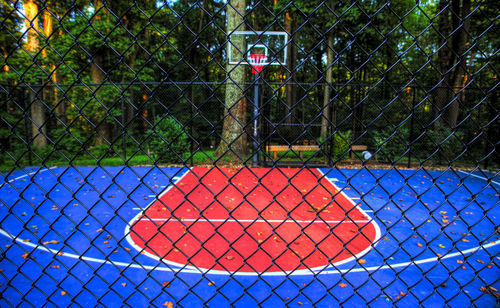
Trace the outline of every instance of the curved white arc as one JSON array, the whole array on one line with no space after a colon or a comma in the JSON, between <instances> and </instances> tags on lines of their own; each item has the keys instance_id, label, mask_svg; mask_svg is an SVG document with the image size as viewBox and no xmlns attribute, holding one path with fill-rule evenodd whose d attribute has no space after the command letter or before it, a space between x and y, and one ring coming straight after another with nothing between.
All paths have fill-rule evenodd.
<instances>
[{"instance_id":1,"label":"curved white arc","mask_svg":"<svg viewBox=\"0 0 500 308\"><path fill-rule=\"evenodd\" d=\"M355 255L351 257L341 261L327 265L327 269L328 268L340 265L356 260L360 257L368 253L378 242L381 236L381 230L377 222L369 215L357 204L341 189L329 178L318 168L317 169L323 178L324 178L333 186L335 190L343 196L358 210L368 219L375 229L375 238L372 244L362 251Z\"/></svg>"},{"instance_id":2,"label":"curved white arc","mask_svg":"<svg viewBox=\"0 0 500 308\"><path fill-rule=\"evenodd\" d=\"M130 236L130 227L143 216L143 213L157 200L154 200L141 212L134 217L125 229L125 234L127 241L132 247L140 252L144 255L149 257L157 261L181 268L185 268L191 271L206 274L233 275L255 276L262 275L278 276L287 275L308 275L328 270L329 268L341 265L353 261L366 254L373 248L374 244L369 246L365 249L353 256L337 262L326 264L322 266L311 268L298 270L274 272L246 272L230 271L209 269L201 268L164 259L147 251L135 243ZM381 233L380 229L377 223L365 212L348 196L327 177L324 174L320 169L316 169L320 174L324 178L331 184L333 188L345 198L369 220L366 222L373 224L375 231L375 236L374 243L376 243L380 239ZM157 199L158 200L166 193L177 183L186 176L192 169L188 169L174 184L169 186Z\"/></svg>"},{"instance_id":3,"label":"curved white arc","mask_svg":"<svg viewBox=\"0 0 500 308\"><path fill-rule=\"evenodd\" d=\"M40 168L36 171L33 171L17 177L13 179L8 180L8 181L1 184L0 183L0 188L1 188L8 183L11 183L22 178L36 174L39 174L43 172L57 168L59 167L52 166L54 167L44 168Z\"/></svg>"},{"instance_id":4,"label":"curved white arc","mask_svg":"<svg viewBox=\"0 0 500 308\"><path fill-rule=\"evenodd\" d=\"M500 240L494 242L449 254L439 257L435 257L419 260L379 266L375 266L359 268L344 269L326 270L318 271L306 270L272 273L263 273L259 276L268 276L299 275L325 275L349 273L378 271L379 270L392 269L414 265L422 264L450 258L472 254L480 250L500 245ZM4 230L0 228L0 234L15 241L20 244L26 246L51 253L60 257L64 257L102 264L106 264L128 268L135 268L145 270L156 270L175 273L210 274L220 274L212 270L204 271L199 269L193 270L184 268L174 269L167 267L155 266L101 259L63 252L61 255L60 250L56 250L40 245L29 242L25 242L22 238L16 237ZM234 274L245 276L255 276L255 273L236 273ZM227 275L232 272L227 271L216 271Z\"/></svg>"},{"instance_id":5,"label":"curved white arc","mask_svg":"<svg viewBox=\"0 0 500 308\"><path fill-rule=\"evenodd\" d=\"M130 222L126 224L124 232L125 238L129 245L142 254L160 262L168 264L177 267L187 267L186 265L166 260L154 254L152 254L146 251L145 248L141 247L135 243L131 237L130 232L130 227L132 226L143 216L147 209L158 201L171 189L179 182L190 172L191 172L191 168L186 168L189 169L180 176L172 177L176 180L164 190L158 197L153 200L135 216L130 221ZM199 273L200 271L194 268L195 272Z\"/></svg>"}]
</instances>

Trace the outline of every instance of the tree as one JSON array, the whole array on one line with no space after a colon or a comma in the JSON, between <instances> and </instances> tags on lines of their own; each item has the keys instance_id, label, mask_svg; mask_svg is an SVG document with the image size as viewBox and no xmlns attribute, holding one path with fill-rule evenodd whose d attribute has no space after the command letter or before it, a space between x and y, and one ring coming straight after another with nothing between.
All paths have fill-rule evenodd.
<instances>
[{"instance_id":1,"label":"tree","mask_svg":"<svg viewBox=\"0 0 500 308\"><path fill-rule=\"evenodd\" d=\"M459 93L462 87L465 74L467 70L467 59L466 54L470 23L469 13L471 5L470 0L440 0L438 8L438 34L440 41L438 45L437 60L438 75L439 81L435 93L435 118L438 118L440 123L444 124L452 128L456 126L459 113L461 97Z\"/></svg>"},{"instance_id":2,"label":"tree","mask_svg":"<svg viewBox=\"0 0 500 308\"><path fill-rule=\"evenodd\" d=\"M34 147L45 147L47 144L46 116L41 89L33 86L33 82L35 84L40 83L40 79L36 77L32 79L32 85L29 89L32 134ZM25 0L24 5L24 15L27 37L26 49L35 64L38 60L38 55L40 47L39 42L40 27L38 5L31 0Z\"/></svg>"},{"instance_id":3,"label":"tree","mask_svg":"<svg viewBox=\"0 0 500 308\"><path fill-rule=\"evenodd\" d=\"M327 138L328 127L332 124L334 124L335 118L332 119L330 116L330 111L332 107L331 96L333 68L333 55L334 57L333 51L334 45L333 47L334 34L331 30L328 34L327 45L326 44L327 51L326 74L326 84L324 88L323 107L322 112L320 137L323 143Z\"/></svg>"},{"instance_id":4,"label":"tree","mask_svg":"<svg viewBox=\"0 0 500 308\"><path fill-rule=\"evenodd\" d=\"M228 81L225 92L225 112L221 140L215 152L215 156L227 156L232 161L239 161L249 153L245 129L246 123L246 99L243 92L242 87L245 81L245 67L242 65L235 65L227 64L226 67ZM227 19L226 32L228 35L234 31L240 31L245 29L244 21L245 11L246 5L245 0L236 0L228 3L226 7ZM245 50L245 41L241 38L233 40L227 44L234 44L239 50Z\"/></svg>"}]
</instances>

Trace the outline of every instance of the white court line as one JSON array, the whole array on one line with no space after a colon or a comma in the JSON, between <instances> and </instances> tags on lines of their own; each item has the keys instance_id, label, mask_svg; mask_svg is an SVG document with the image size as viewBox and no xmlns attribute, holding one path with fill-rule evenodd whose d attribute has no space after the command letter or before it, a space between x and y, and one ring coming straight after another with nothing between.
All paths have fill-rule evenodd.
<instances>
[{"instance_id":1,"label":"white court line","mask_svg":"<svg viewBox=\"0 0 500 308\"><path fill-rule=\"evenodd\" d=\"M500 240L488 244L449 254L439 257L434 257L425 259L386 265L357 268L325 270L303 270L286 272L270 273L260 273L259 276L305 275L324 275L339 274L361 272L365 273L388 269L392 269L414 265L428 263L455 257L463 257L466 255L474 253L482 249L486 249L500 244ZM210 270L204 271L200 269L173 268L169 267L159 266L142 265L137 263L131 263L101 259L64 252L60 255L61 250L51 249L43 245L27 242L23 239L12 235L3 229L0 229L0 234L15 241L19 244L51 253L60 258L64 257L102 264L107 264L127 268L133 268L145 270L153 270L177 273L187 273L202 274L210 272ZM247 276L255 275L256 273L237 272L232 274ZM231 273L220 271L227 275ZM325 268L330 267L328 264ZM162 261L160 263L167 263Z\"/></svg>"},{"instance_id":2,"label":"white court line","mask_svg":"<svg viewBox=\"0 0 500 308\"><path fill-rule=\"evenodd\" d=\"M410 266L411 265L416 265L428 263L450 258L457 257L463 257L466 255L474 253L480 250L495 246L500 244L500 240L483 245L449 254L439 257L433 257L425 259L386 265L382 266L375 266L360 268L336 270L325 270L325 272L332 273L346 273L363 272L367 272L376 271L382 269L391 269Z\"/></svg>"},{"instance_id":3,"label":"white court line","mask_svg":"<svg viewBox=\"0 0 500 308\"><path fill-rule=\"evenodd\" d=\"M457 171L468 175L469 176L475 177L481 179L488 181L490 179L480 176L476 175L471 172L468 172L459 170ZM495 181L491 181L489 182L497 185L500 185L500 183Z\"/></svg>"},{"instance_id":4,"label":"white court line","mask_svg":"<svg viewBox=\"0 0 500 308\"><path fill-rule=\"evenodd\" d=\"M31 172L21 176L15 178L8 181L9 182L3 183L0 186L0 188L1 188L8 183L11 183L22 178L35 174L44 172L58 167L49 167L51 168L42 169L42 168L36 171Z\"/></svg>"},{"instance_id":5,"label":"white court line","mask_svg":"<svg viewBox=\"0 0 500 308\"><path fill-rule=\"evenodd\" d=\"M370 223L370 220L295 220L291 219L285 220L275 220L257 219L251 220L253 219L201 219L203 218L198 219L178 218L173 217L167 218L149 218L145 217L138 220L142 221L174 221L197 222L235 222L250 223L254 222L285 223L302 223L306 224L315 223L319 223L323 224L328 223L334 224L343 223Z\"/></svg>"},{"instance_id":6,"label":"white court line","mask_svg":"<svg viewBox=\"0 0 500 308\"><path fill-rule=\"evenodd\" d=\"M24 239L15 236L0 228L0 234L16 242L21 245L48 252L60 258L68 258L101 264L105 264L127 268L132 268L151 271L152 270L175 273L183 273L204 274L210 272L210 270L204 271L197 269L193 270L185 267L175 268L170 267L167 263L162 260L160 262L169 266L157 266L143 265L136 263L130 263L96 258L65 252L61 255L61 250L51 249L43 245L36 244L29 242ZM381 270L397 268L420 264L428 263L455 257L462 257L469 254L472 254L480 250L489 248L500 244L500 240L488 244L449 254L439 257L435 257L407 262L360 268L336 269L329 269L330 265L323 267L328 270L305 270L274 273L261 273L260 276L304 275L329 275L349 273L362 272L366 273ZM232 273L237 275L254 276L256 273L249 273ZM26 177L28 175L24 175L15 179ZM231 272L226 272L220 271L227 275ZM48 170L46 169L38 171L41 172ZM58 167L52 167L48 169L56 168Z\"/></svg>"}]
</instances>

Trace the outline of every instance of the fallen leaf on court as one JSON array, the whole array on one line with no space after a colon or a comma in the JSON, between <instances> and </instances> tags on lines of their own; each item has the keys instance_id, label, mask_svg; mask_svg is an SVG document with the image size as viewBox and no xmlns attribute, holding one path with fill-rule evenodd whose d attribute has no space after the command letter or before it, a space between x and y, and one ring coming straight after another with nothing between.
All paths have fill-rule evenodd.
<instances>
[{"instance_id":1,"label":"fallen leaf on court","mask_svg":"<svg viewBox=\"0 0 500 308\"><path fill-rule=\"evenodd\" d=\"M366 263L366 260L364 259L359 259L358 262L359 263L361 264Z\"/></svg>"},{"instance_id":2,"label":"fallen leaf on court","mask_svg":"<svg viewBox=\"0 0 500 308\"><path fill-rule=\"evenodd\" d=\"M127 284L125 282L121 284L124 288Z\"/></svg>"},{"instance_id":3,"label":"fallen leaf on court","mask_svg":"<svg viewBox=\"0 0 500 308\"><path fill-rule=\"evenodd\" d=\"M298 303L299 305L303 305L303 303L299 301Z\"/></svg>"},{"instance_id":4,"label":"fallen leaf on court","mask_svg":"<svg viewBox=\"0 0 500 308\"><path fill-rule=\"evenodd\" d=\"M168 308L173 308L173 303L171 302L167 302L163 303L163 306L166 306Z\"/></svg>"},{"instance_id":5,"label":"fallen leaf on court","mask_svg":"<svg viewBox=\"0 0 500 308\"><path fill-rule=\"evenodd\" d=\"M229 255L225 257L227 258L225 259L229 260L233 260L235 258L233 256Z\"/></svg>"},{"instance_id":6,"label":"fallen leaf on court","mask_svg":"<svg viewBox=\"0 0 500 308\"><path fill-rule=\"evenodd\" d=\"M63 296L67 294L65 291L61 291L61 295Z\"/></svg>"},{"instance_id":7,"label":"fallen leaf on court","mask_svg":"<svg viewBox=\"0 0 500 308\"><path fill-rule=\"evenodd\" d=\"M99 229L97 229L96 232L100 232L105 231L101 228Z\"/></svg>"},{"instance_id":8,"label":"fallen leaf on court","mask_svg":"<svg viewBox=\"0 0 500 308\"><path fill-rule=\"evenodd\" d=\"M171 282L170 281L168 282L163 282L162 286L165 287L169 287Z\"/></svg>"},{"instance_id":9,"label":"fallen leaf on court","mask_svg":"<svg viewBox=\"0 0 500 308\"><path fill-rule=\"evenodd\" d=\"M30 242L32 240L28 239L24 239L23 242Z\"/></svg>"},{"instance_id":10,"label":"fallen leaf on court","mask_svg":"<svg viewBox=\"0 0 500 308\"><path fill-rule=\"evenodd\" d=\"M348 286L344 283L340 283L339 286L343 288Z\"/></svg>"},{"instance_id":11,"label":"fallen leaf on court","mask_svg":"<svg viewBox=\"0 0 500 308\"><path fill-rule=\"evenodd\" d=\"M25 259L28 258L29 254L26 252L21 256Z\"/></svg>"},{"instance_id":12,"label":"fallen leaf on court","mask_svg":"<svg viewBox=\"0 0 500 308\"><path fill-rule=\"evenodd\" d=\"M423 247L424 246L420 243L417 243L418 248L419 247Z\"/></svg>"},{"instance_id":13,"label":"fallen leaf on court","mask_svg":"<svg viewBox=\"0 0 500 308\"><path fill-rule=\"evenodd\" d=\"M207 285L212 286L212 285L215 286L215 283L212 281L211 281L207 283L209 284Z\"/></svg>"},{"instance_id":14,"label":"fallen leaf on court","mask_svg":"<svg viewBox=\"0 0 500 308\"><path fill-rule=\"evenodd\" d=\"M500 294L497 289L491 286L484 287L484 286L480 288L480 291L487 293L494 296L498 299L500 298Z\"/></svg>"},{"instance_id":15,"label":"fallen leaf on court","mask_svg":"<svg viewBox=\"0 0 500 308\"><path fill-rule=\"evenodd\" d=\"M441 248L447 248L443 245L441 244L437 245Z\"/></svg>"},{"instance_id":16,"label":"fallen leaf on court","mask_svg":"<svg viewBox=\"0 0 500 308\"><path fill-rule=\"evenodd\" d=\"M60 266L58 265L53 265L49 268L60 269Z\"/></svg>"},{"instance_id":17,"label":"fallen leaf on court","mask_svg":"<svg viewBox=\"0 0 500 308\"><path fill-rule=\"evenodd\" d=\"M460 264L463 264L463 262L464 261L460 260L455 261Z\"/></svg>"},{"instance_id":18,"label":"fallen leaf on court","mask_svg":"<svg viewBox=\"0 0 500 308\"><path fill-rule=\"evenodd\" d=\"M483 261L479 259L475 261L479 262L478 263L484 264L484 261Z\"/></svg>"},{"instance_id":19,"label":"fallen leaf on court","mask_svg":"<svg viewBox=\"0 0 500 308\"><path fill-rule=\"evenodd\" d=\"M127 252L130 251L130 249L126 247L123 247L125 251L126 249Z\"/></svg>"},{"instance_id":20,"label":"fallen leaf on court","mask_svg":"<svg viewBox=\"0 0 500 308\"><path fill-rule=\"evenodd\" d=\"M43 245L52 244L56 244L60 242L56 240L52 240L50 241L43 242Z\"/></svg>"},{"instance_id":21,"label":"fallen leaf on court","mask_svg":"<svg viewBox=\"0 0 500 308\"><path fill-rule=\"evenodd\" d=\"M263 234L263 232L259 231L257 233L258 236L262 236Z\"/></svg>"}]
</instances>

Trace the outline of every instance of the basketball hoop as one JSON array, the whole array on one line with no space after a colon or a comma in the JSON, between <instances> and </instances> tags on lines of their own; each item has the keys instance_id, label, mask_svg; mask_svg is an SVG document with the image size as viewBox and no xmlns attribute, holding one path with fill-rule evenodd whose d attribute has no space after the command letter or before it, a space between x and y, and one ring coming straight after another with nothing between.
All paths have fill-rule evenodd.
<instances>
[{"instance_id":1,"label":"basketball hoop","mask_svg":"<svg viewBox=\"0 0 500 308\"><path fill-rule=\"evenodd\" d=\"M261 72L264 65L265 64L266 64L268 58L266 54L250 54L248 57L248 61L249 63L252 67L252 73L254 74L258 74Z\"/></svg>"}]
</instances>

